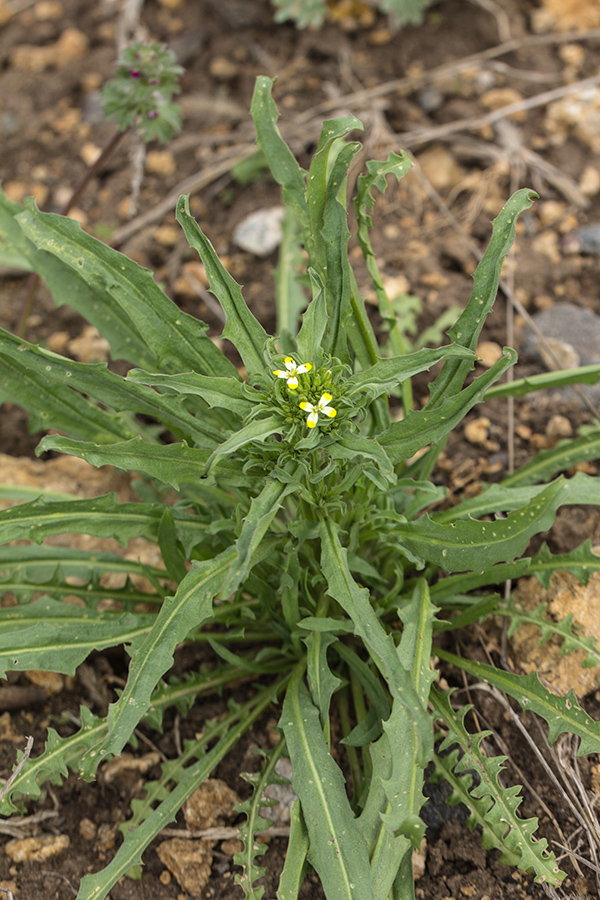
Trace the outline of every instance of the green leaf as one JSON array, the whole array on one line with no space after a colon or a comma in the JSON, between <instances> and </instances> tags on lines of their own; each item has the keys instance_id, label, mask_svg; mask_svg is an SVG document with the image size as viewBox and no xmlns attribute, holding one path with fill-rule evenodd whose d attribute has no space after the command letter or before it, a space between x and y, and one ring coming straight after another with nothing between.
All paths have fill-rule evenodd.
<instances>
[{"instance_id":1,"label":"green leaf","mask_svg":"<svg viewBox=\"0 0 600 900\"><path fill-rule=\"evenodd\" d=\"M73 220L53 214L40 213L33 203L26 202L26 210L17 217L25 234L41 249L51 253L84 278L87 284L108 292L113 299L132 319L155 357L157 368L177 372L184 368L211 375L230 375L236 373L235 367L229 362L206 334L207 325L181 311L162 291L155 282L151 272L82 231L80 225Z\"/></svg>"},{"instance_id":2,"label":"green leaf","mask_svg":"<svg viewBox=\"0 0 600 900\"><path fill-rule=\"evenodd\" d=\"M497 293L502 265L513 244L516 235L515 224L520 213L530 208L533 201L538 195L529 189L521 189L514 193L493 222L493 231L491 240L473 276L474 284L472 295L464 311L448 333L451 340L475 352L480 333L484 323L493 306ZM431 387L429 400L426 409L438 406L444 398L458 394L472 366L468 361L449 360L444 366L440 374Z\"/></svg>"},{"instance_id":3,"label":"green leaf","mask_svg":"<svg viewBox=\"0 0 600 900\"><path fill-rule=\"evenodd\" d=\"M435 350L425 349L409 354L378 361L375 365L366 370L354 375L346 381L344 387L350 397L362 391L368 392L371 400L381 395L391 393L400 383L418 373L427 370L440 361L454 356L462 358L473 358L472 353L464 348L452 344Z\"/></svg>"},{"instance_id":4,"label":"green leaf","mask_svg":"<svg viewBox=\"0 0 600 900\"><path fill-rule=\"evenodd\" d=\"M495 848L503 852L500 861L507 865L516 866L522 871L536 874L535 882L557 886L564 878L566 873L560 871L554 854L547 850L547 840L533 837L539 823L536 818L523 820L516 813L521 803L520 786L504 788L499 780L506 757L490 757L483 754L480 748L481 741L492 732L486 731L471 736L465 728L464 719L471 706L465 706L456 713L450 705L450 692L442 693L432 689L431 700L437 718L442 719L449 731L439 745L434 758L437 774L447 780L454 791L448 801L451 806L463 802L471 812L467 824L472 832L478 825L482 831L482 844L485 849ZM473 771L478 775L478 781L474 784Z\"/></svg>"},{"instance_id":5,"label":"green leaf","mask_svg":"<svg viewBox=\"0 0 600 900\"><path fill-rule=\"evenodd\" d=\"M9 401L22 406L31 416L30 427L32 431L46 430L52 427L86 439L90 438L103 443L133 437L135 432L131 424L122 417L110 411L101 409L68 385L59 383L55 377L55 360L57 366L64 366L62 358L44 351L0 329L0 402Z\"/></svg>"},{"instance_id":6,"label":"green leaf","mask_svg":"<svg viewBox=\"0 0 600 900\"><path fill-rule=\"evenodd\" d=\"M252 499L248 513L244 519L240 535L236 543L236 560L222 586L221 595L224 600L236 591L252 566L254 554L258 551L267 532L286 496L296 491L298 486L293 477L298 465L293 463L288 466L289 481L283 482L275 477L268 477L259 495Z\"/></svg>"},{"instance_id":7,"label":"green leaf","mask_svg":"<svg viewBox=\"0 0 600 900\"><path fill-rule=\"evenodd\" d=\"M48 450L53 450L82 458L94 466L112 465L126 471L139 471L172 486L178 491L183 483L194 483L205 474L207 461L210 455L209 451L191 447L184 441L173 444L164 445L148 444L139 436L131 440L116 444L102 445L81 442L51 435L42 439L36 451L39 454Z\"/></svg>"},{"instance_id":8,"label":"green leaf","mask_svg":"<svg viewBox=\"0 0 600 900\"><path fill-rule=\"evenodd\" d=\"M600 723L595 721L581 708L572 690L565 696L556 695L543 686L536 672L525 675L515 675L486 664L464 659L446 651L436 648L436 654L442 659L449 662L480 680L493 685L518 701L522 707L539 715L546 721L549 727L548 740L552 745L562 733L571 733L581 738L577 752L577 756L600 752Z\"/></svg>"},{"instance_id":9,"label":"green leaf","mask_svg":"<svg viewBox=\"0 0 600 900\"><path fill-rule=\"evenodd\" d=\"M564 479L560 478L550 484L523 508L513 512L506 518L491 522L459 521L442 526L426 515L410 523L399 523L395 529L396 536L413 554L450 572L473 570L480 571L498 562L513 560L524 551L530 538L535 534L548 530L554 521L556 511L565 501L568 491Z\"/></svg>"},{"instance_id":10,"label":"green leaf","mask_svg":"<svg viewBox=\"0 0 600 900\"><path fill-rule=\"evenodd\" d=\"M354 624L355 634L361 638L367 648L372 659L387 682L392 697L407 709L411 722L415 724L421 740L419 759L421 763L428 758L432 743L430 720L419 699L409 673L401 664L392 636L386 633L372 606L368 590L358 586L349 569L346 549L341 546L336 525L328 519L321 522L321 569L327 582L327 591L342 607Z\"/></svg>"},{"instance_id":11,"label":"green leaf","mask_svg":"<svg viewBox=\"0 0 600 900\"><path fill-rule=\"evenodd\" d=\"M284 866L280 878L277 894L277 900L297 900L299 891L302 883L309 845L308 833L302 812L302 808L299 800L293 800L290 809L290 832Z\"/></svg>"},{"instance_id":12,"label":"green leaf","mask_svg":"<svg viewBox=\"0 0 600 900\"><path fill-rule=\"evenodd\" d=\"M386 900L406 854L410 853L411 845L418 845L424 836L425 825L418 815L425 801L422 789L424 777L424 762L419 751L424 739L418 730L416 718L395 700L390 718L383 723L382 753L375 756L370 786L379 798L379 783L383 788L386 803L381 803L379 814L381 822L371 857L371 868L376 900ZM426 716L430 688L435 675L431 668L432 623L435 609L430 602L427 583L421 578L416 586L412 601L404 607L401 614L404 628L397 654L403 667L412 674L412 680L422 712ZM433 732L433 722L427 715L429 733ZM388 767L386 756L392 763Z\"/></svg>"},{"instance_id":13,"label":"green leaf","mask_svg":"<svg viewBox=\"0 0 600 900\"><path fill-rule=\"evenodd\" d=\"M52 426L67 432L69 436L106 443L112 442L115 437L124 438L131 437L145 427L134 419L133 413L158 418L164 426L195 441L197 445L213 448L223 437L217 422L210 422L214 417L204 409L203 415L193 416L185 407L182 398L161 395L151 388L124 378L110 371L105 363L95 364L79 363L20 340L7 332L0 331L0 373L12 365L18 367L11 386L11 398L37 416L41 405L44 407L44 427ZM69 417L64 416L59 402L63 397ZM107 439L101 441L94 433L102 434L101 427L107 432ZM105 412L97 406L90 404L91 399L109 409ZM40 400L40 390L48 400L44 405Z\"/></svg>"},{"instance_id":14,"label":"green leaf","mask_svg":"<svg viewBox=\"0 0 600 900\"><path fill-rule=\"evenodd\" d=\"M145 343L126 311L118 306L105 290L87 285L83 279L57 258L37 248L23 233L15 216L23 211L23 207L10 202L0 189L0 242L4 240L5 253L12 253L12 264L7 256L4 265L14 264L39 275L47 285L57 306L68 304L94 326L110 344L113 358L120 358L133 361L138 365L150 367L155 363L155 358Z\"/></svg>"},{"instance_id":15,"label":"green leaf","mask_svg":"<svg viewBox=\"0 0 600 900\"><path fill-rule=\"evenodd\" d=\"M561 387L576 384L596 384L600 379L600 365L596 364L571 369L547 372L495 386L489 389L486 393L485 400L508 396L519 397L524 396L539 390L555 390Z\"/></svg>"},{"instance_id":16,"label":"green leaf","mask_svg":"<svg viewBox=\"0 0 600 900\"><path fill-rule=\"evenodd\" d=\"M488 370L455 396L451 396L441 401L435 409L430 408L429 404L422 410L409 412L403 420L392 424L390 428L378 437L378 441L385 449L393 463L397 463L407 459L428 444L437 444L460 422L471 408L483 400L487 387L496 380L511 366L516 362L516 354L510 348L505 348L503 357Z\"/></svg>"},{"instance_id":17,"label":"green leaf","mask_svg":"<svg viewBox=\"0 0 600 900\"><path fill-rule=\"evenodd\" d=\"M184 803L240 741L244 734L271 703L272 695L270 687L259 694L250 711L245 713L238 724L227 731L214 747L187 769L176 786L157 808L152 811L145 821L127 835L123 843L110 863L98 873L84 876L76 900L104 900L113 886L134 865L141 864L143 851L168 823L174 820L177 813Z\"/></svg>"},{"instance_id":18,"label":"green leaf","mask_svg":"<svg viewBox=\"0 0 600 900\"><path fill-rule=\"evenodd\" d=\"M201 375L193 372L170 375L159 373L149 373L139 369L134 369L127 372L127 381L131 381L164 388L179 394L200 396L210 407L219 407L234 413L243 418L254 408L251 397L245 393L244 384L240 381L231 377L214 377ZM168 396L165 402L172 402L172 396Z\"/></svg>"},{"instance_id":19,"label":"green leaf","mask_svg":"<svg viewBox=\"0 0 600 900\"><path fill-rule=\"evenodd\" d=\"M135 727L151 705L151 696L157 682L172 665L175 647L193 629L197 629L211 616L213 600L217 595L235 557L235 549L229 548L213 559L194 563L192 569L180 584L175 596L166 599L147 638L135 651L131 661L127 683L118 701L110 706L107 717L109 728L108 736L88 752L82 761L81 770L83 777L90 777L95 772L98 765L110 754L118 755L129 739Z\"/></svg>"},{"instance_id":20,"label":"green leaf","mask_svg":"<svg viewBox=\"0 0 600 900\"><path fill-rule=\"evenodd\" d=\"M345 781L340 769L329 754L320 723L319 715L302 680L302 669L299 665L295 671L287 691L279 724L285 735L292 765L292 785L301 802L309 838L308 858L320 877L328 900L374 900L370 877L366 844L356 825L345 790Z\"/></svg>"},{"instance_id":21,"label":"green leaf","mask_svg":"<svg viewBox=\"0 0 600 900\"><path fill-rule=\"evenodd\" d=\"M279 259L275 274L277 325L277 334L295 336L298 330L299 317L306 308L307 304L307 296L300 282L299 277L302 270L304 261L301 251L297 218L293 209L286 207L282 224L282 242L279 249Z\"/></svg>"},{"instance_id":22,"label":"green leaf","mask_svg":"<svg viewBox=\"0 0 600 900\"><path fill-rule=\"evenodd\" d=\"M386 452L374 438L369 438L358 434L346 433L328 448L329 455L333 458L338 459L355 460L356 465L364 465L363 460L370 460L374 462L388 484L395 484L396 476L391 462Z\"/></svg>"},{"instance_id":23,"label":"green leaf","mask_svg":"<svg viewBox=\"0 0 600 900\"><path fill-rule=\"evenodd\" d=\"M589 578L592 573L600 570L600 556L593 551L591 539L588 539L570 552L565 554L551 554L546 544L542 544L541 548L531 561L529 572L535 575L544 588L548 589L552 574L558 570L567 571L584 584L588 583Z\"/></svg>"},{"instance_id":24,"label":"green leaf","mask_svg":"<svg viewBox=\"0 0 600 900\"><path fill-rule=\"evenodd\" d=\"M305 184L306 172L300 166L289 148L282 138L276 123L279 117L277 108L271 96L271 91L275 80L260 75L256 80L252 102L251 111L257 134L257 142L265 155L274 178L283 190L284 206L294 209L306 247L310 244L310 235L308 211L305 195Z\"/></svg>"},{"instance_id":25,"label":"green leaf","mask_svg":"<svg viewBox=\"0 0 600 900\"><path fill-rule=\"evenodd\" d=\"M600 429L595 429L580 437L559 442L554 448L539 452L531 461L503 479L502 485L506 487L527 484L534 484L548 480L555 474L585 461L598 459L600 455Z\"/></svg>"},{"instance_id":26,"label":"green leaf","mask_svg":"<svg viewBox=\"0 0 600 900\"><path fill-rule=\"evenodd\" d=\"M141 614L105 612L96 611L42 597L33 603L0 610L0 677L5 677L7 670L23 671L33 669L58 672L74 676L76 669L93 651L124 644L134 648L140 645L150 630L156 618L154 614Z\"/></svg>"},{"instance_id":27,"label":"green leaf","mask_svg":"<svg viewBox=\"0 0 600 900\"><path fill-rule=\"evenodd\" d=\"M259 775L249 775L243 772L241 776L255 788L250 799L238 805L236 811L246 814L246 823L238 830L245 849L234 855L234 863L242 868L242 874L235 874L235 883L241 886L246 900L262 900L264 889L263 885L255 887L254 882L265 875L267 868L255 865L255 857L263 855L267 849L267 844L258 842L256 834L272 825L271 821L261 816L262 809L278 802L265 798L265 789L272 784L289 784L288 780L278 776L275 767L285 747L285 740L281 736L279 742L272 752L262 754L266 757L265 763Z\"/></svg>"},{"instance_id":28,"label":"green leaf","mask_svg":"<svg viewBox=\"0 0 600 900\"><path fill-rule=\"evenodd\" d=\"M282 416L274 415L265 418L255 419L233 434L213 452L208 461L208 469L216 464L220 457L231 454L248 444L256 441L263 442L273 434L280 433L284 423Z\"/></svg>"},{"instance_id":29,"label":"green leaf","mask_svg":"<svg viewBox=\"0 0 600 900\"><path fill-rule=\"evenodd\" d=\"M205 267L211 290L224 310L226 317L226 323L221 336L230 339L238 351L250 375L263 373L265 369L264 351L269 337L262 326L250 311L243 298L240 287L222 265L213 247L189 212L189 196L181 197L177 204L176 216L185 233L188 242L199 254Z\"/></svg>"}]
</instances>

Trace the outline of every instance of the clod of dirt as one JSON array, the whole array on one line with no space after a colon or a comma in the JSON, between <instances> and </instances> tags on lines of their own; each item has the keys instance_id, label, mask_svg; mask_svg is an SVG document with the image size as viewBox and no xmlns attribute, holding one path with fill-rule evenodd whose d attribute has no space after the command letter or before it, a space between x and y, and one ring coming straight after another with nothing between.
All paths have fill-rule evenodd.
<instances>
[{"instance_id":1,"label":"clod of dirt","mask_svg":"<svg viewBox=\"0 0 600 900\"><path fill-rule=\"evenodd\" d=\"M183 807L184 817L189 828L193 830L199 830L223 825L225 821L235 817L234 807L241 802L238 794L223 781L219 779L208 779L194 792Z\"/></svg>"},{"instance_id":2,"label":"clod of dirt","mask_svg":"<svg viewBox=\"0 0 600 900\"><path fill-rule=\"evenodd\" d=\"M261 808L261 814L265 819L269 819L276 825L285 825L289 824L291 815L291 805L297 797L290 784L269 784L265 791L265 796L278 802L270 807ZM291 781L292 775L292 768L290 760L282 758L277 761L275 768L277 774Z\"/></svg>"},{"instance_id":3,"label":"clod of dirt","mask_svg":"<svg viewBox=\"0 0 600 900\"><path fill-rule=\"evenodd\" d=\"M65 680L61 674L53 672L30 670L26 672L27 679L38 688L43 688L48 695L60 694L64 690Z\"/></svg>"},{"instance_id":4,"label":"clod of dirt","mask_svg":"<svg viewBox=\"0 0 600 900\"><path fill-rule=\"evenodd\" d=\"M543 683L564 696L571 688L579 698L597 688L600 671L600 665L583 669L584 650L579 650L561 657L562 638L553 637L543 645L539 646L540 630L535 625L524 625L511 638L511 657L517 668L527 673L537 671ZM587 585L583 585L568 572L562 571L554 574L551 579L549 589L545 590L535 578L525 579L520 582L514 593L514 600L527 610L535 609L540 603L546 603L549 619L559 622L571 612L583 635L590 636L597 642L600 638L600 622L597 611L600 600L600 573L592 574Z\"/></svg>"},{"instance_id":5,"label":"clod of dirt","mask_svg":"<svg viewBox=\"0 0 600 900\"><path fill-rule=\"evenodd\" d=\"M175 838L160 844L156 851L160 860L172 874L183 889L193 896L201 896L204 889L210 878L212 862L212 853L207 843L203 841L194 841Z\"/></svg>"},{"instance_id":6,"label":"clod of dirt","mask_svg":"<svg viewBox=\"0 0 600 900\"><path fill-rule=\"evenodd\" d=\"M22 45L16 47L11 54L11 64L17 69L30 72L41 72L48 69L57 68L63 68L71 64L74 60L81 59L88 49L88 39L84 33L75 28L67 28L56 43L48 46Z\"/></svg>"},{"instance_id":7,"label":"clod of dirt","mask_svg":"<svg viewBox=\"0 0 600 900\"><path fill-rule=\"evenodd\" d=\"M531 18L533 30L537 32L555 31L562 32L579 29L594 28L600 26L600 9L596 0L542 0L540 8L533 11Z\"/></svg>"},{"instance_id":8,"label":"clod of dirt","mask_svg":"<svg viewBox=\"0 0 600 900\"><path fill-rule=\"evenodd\" d=\"M479 417L465 425L464 432L464 436L468 442L477 445L482 445L486 443L488 436L491 423L490 419L486 417Z\"/></svg>"},{"instance_id":9,"label":"clod of dirt","mask_svg":"<svg viewBox=\"0 0 600 900\"><path fill-rule=\"evenodd\" d=\"M70 838L66 835L51 835L42 837L31 837L9 841L3 848L12 861L17 863L26 862L42 862L65 851L70 846Z\"/></svg>"}]
</instances>

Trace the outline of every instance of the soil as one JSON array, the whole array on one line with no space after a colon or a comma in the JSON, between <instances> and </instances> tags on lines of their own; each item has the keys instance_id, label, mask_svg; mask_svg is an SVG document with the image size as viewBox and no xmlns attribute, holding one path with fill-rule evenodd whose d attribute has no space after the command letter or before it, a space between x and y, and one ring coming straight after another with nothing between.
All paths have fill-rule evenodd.
<instances>
[{"instance_id":1,"label":"soil","mask_svg":"<svg viewBox=\"0 0 600 900\"><path fill-rule=\"evenodd\" d=\"M277 254L260 259L236 248L233 229L248 213L280 203L279 189L265 177L243 184L233 176L231 161L247 154L254 138L249 109L256 75L273 75L282 132L304 164L314 150L323 118L351 113L363 120L365 149L372 158L404 146L419 164L400 186L391 186L376 208L374 239L381 270L391 285L422 300L418 332L469 297L476 256L489 239L491 221L513 189L534 186L541 198L519 221L516 251L503 272L519 303L514 338L507 334L506 301L501 293L482 336L490 353L510 341L521 351L515 378L543 371L542 361L524 352L524 317L564 301L599 313L600 255L565 252L578 245L577 228L600 222L598 87L590 86L584 111L554 97L492 123L490 110L596 75L600 20L595 1L570 4L524 0L443 0L430 7L422 26L395 31L368 3L334 0L329 19L320 30L297 31L290 23L274 25L268 0L146 0L134 30L170 44L187 70L182 82L183 132L166 148L150 145L135 216L129 215L134 140L128 135L71 211L87 229L150 268L183 309L207 321L216 337L223 326L197 288L198 268L163 199L191 190L191 210L244 290L246 300L268 330L274 329L273 274ZM97 90L113 71L116 37L124 23L119 3L78 0L0 1L1 179L11 200L33 194L44 210L59 210L92 154L109 140L114 128L100 116ZM30 835L69 836L69 850L41 861L15 862L0 848L0 887L21 900L75 896L82 876L109 862L120 837L115 828L129 816L129 801L143 790L143 776L88 784L71 775L27 809L33 821L0 824L5 841ZM23 676L8 678L8 687L21 689L0 717L0 772L7 777L28 734L34 737L34 756L44 744L49 726L70 734L82 703L98 712L124 678L126 662L118 653L97 654L58 687ZM543 887L504 866L435 794L430 805L425 865L416 887L420 900L466 897L478 900L543 896ZM472 412L447 445L436 476L458 493L475 489L479 478L500 478L509 465L509 425L506 402L498 400ZM471 697L486 727L494 727L520 771L506 770L506 782L527 780L521 813L540 817L542 834L562 844L580 825L500 704L483 695ZM515 404L515 461L520 464L540 448L593 419L594 412L577 397L557 394ZM28 323L27 338L81 359L101 358L102 344L67 304L57 309L41 287ZM124 879L111 890L112 900L181 900L188 895L163 865L153 844L145 854L141 880ZM199 732L206 717L218 714L228 698L198 702L185 722L168 719L163 736L147 731L136 752L176 755L178 742ZM14 459L14 481L26 470L40 436L28 434L23 412L5 403L1 413L0 452ZM599 541L599 511L585 507L563 511L548 538L553 552L564 552L588 537ZM257 766L253 748L269 746L269 716L215 773L244 798L250 789L240 774ZM231 849L218 844L203 898L239 898ZM0 326L16 329L27 286L18 272L0 271ZM582 838L580 870L569 857L560 859L568 877L560 894L600 896L589 865L590 851ZM274 898L287 842L275 836L264 859L266 898ZM499 652L500 634L472 631L460 638L473 656ZM592 798L597 790L592 759L580 762L580 775ZM301 892L303 900L324 897L317 877L309 876ZM177 658L177 671L193 668L201 661L186 648ZM599 695L583 699L588 711L598 719ZM455 671L441 668L450 683L462 684ZM417 399L423 399L428 386L417 380Z\"/></svg>"}]
</instances>

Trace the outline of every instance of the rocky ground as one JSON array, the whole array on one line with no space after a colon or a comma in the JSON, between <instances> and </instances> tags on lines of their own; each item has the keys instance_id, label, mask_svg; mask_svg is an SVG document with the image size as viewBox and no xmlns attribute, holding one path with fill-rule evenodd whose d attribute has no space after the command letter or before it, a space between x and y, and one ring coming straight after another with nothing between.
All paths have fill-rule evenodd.
<instances>
[{"instance_id":1,"label":"rocky ground","mask_svg":"<svg viewBox=\"0 0 600 900\"><path fill-rule=\"evenodd\" d=\"M281 131L303 163L310 157L324 117L352 113L364 121L366 154L383 158L391 148L410 150L417 164L400 186L391 188L377 207L374 240L389 292L418 298L417 335L468 299L475 262L490 236L490 223L512 191L523 185L537 190L541 198L519 221L517 247L503 273L506 284L484 333L480 354L489 366L506 342L519 349L516 377L543 371L558 357L564 366L600 362L600 8L596 0L443 0L432 5L422 26L395 31L367 2L335 0L324 28L299 32L290 24L274 25L268 0L146 0L128 24L133 3L75 0L0 0L0 131L2 138L0 173L6 193L16 202L33 193L42 209L57 211L68 198L72 185L114 132L99 111L98 91L114 67L117 42L129 33L166 41L187 70L182 83L183 132L167 147L149 146L136 210L131 209L134 140L128 136L70 212L90 231L152 269L181 307L207 321L217 336L222 328L198 264L173 219L174 198L191 191L191 208L266 327L274 327L273 274L276 252L262 257L239 247L233 236L247 215L279 205L278 187L263 177L244 183L235 166L253 150L253 127L248 111L256 75L278 76L274 97L281 111ZM62 787L51 787L24 822L1 822L0 887L19 900L75 896L80 878L109 861L119 838L118 827L158 759L176 754L179 740L193 735L224 700L199 702L186 723L173 722L163 736L147 733L136 754L89 786L70 775ZM572 391L516 403L513 413L502 400L475 409L447 446L437 475L457 492L475 490L479 479L500 477L515 459L517 464L595 419L600 393L589 389L583 398ZM7 776L27 735L33 735L36 756L50 726L66 734L81 705L104 708L123 679L125 660L117 654L96 655L72 680L29 673L0 687L0 771ZM499 699L474 696L482 723L496 730L495 752L509 752L515 764L505 776L525 784L523 814L540 816L542 834L580 854L560 861L569 874L563 895L600 896L590 865L598 851L575 817L567 794L559 792ZM501 865L444 807L434 804L417 895L421 900L467 897L476 900L542 896L543 889ZM28 435L24 413L5 404L0 415L0 482L75 491L86 497L116 489L127 495L127 478L70 461L32 459L39 435ZM41 288L27 326L27 338L83 361L107 358L102 338L66 305L57 309ZM203 800L202 819L180 819L178 853L190 854L185 828L235 825L233 790L243 797L249 788L239 775L256 764L252 748L269 745L268 719L217 773L220 781ZM165 900L191 896L194 888L164 845L171 833L147 850L141 881L125 879L111 891L112 900ZM597 674L538 650L536 637L526 636L508 649L513 666L538 669L561 690L572 686L598 718ZM210 853L195 847L194 870L205 873L204 898L241 898L233 883L235 839L226 831ZM600 513L593 507L563 511L548 539L553 551L566 551L588 537L599 542ZM552 615L571 611L590 630L597 629L598 581L582 592L560 583L546 597ZM11 271L0 271L0 326L17 329L24 301L25 279ZM557 768L576 773L592 806L600 788L594 758L573 767L570 748L564 747ZM265 896L271 900L285 851L285 836L272 836L265 862L269 870ZM475 655L499 650L500 633L464 635ZM528 583L518 586L526 602L539 603L540 592ZM305 900L323 897L316 877L302 889ZM180 672L199 662L185 649L176 663ZM542 345L531 330L531 316L547 336ZM507 312L507 295L517 300L514 322Z\"/></svg>"}]
</instances>

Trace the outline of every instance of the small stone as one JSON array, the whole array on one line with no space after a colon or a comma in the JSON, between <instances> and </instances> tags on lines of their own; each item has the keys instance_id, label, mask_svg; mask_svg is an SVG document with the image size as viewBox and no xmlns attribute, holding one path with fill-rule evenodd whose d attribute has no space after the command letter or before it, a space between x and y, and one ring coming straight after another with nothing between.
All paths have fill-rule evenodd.
<instances>
[{"instance_id":1,"label":"small stone","mask_svg":"<svg viewBox=\"0 0 600 900\"><path fill-rule=\"evenodd\" d=\"M516 90L511 88L493 88L483 94L480 99L483 106L490 110L496 110L508 105L519 102L523 100L523 95ZM522 110L511 115L509 118L515 121L525 121L527 114L527 110Z\"/></svg>"},{"instance_id":2,"label":"small stone","mask_svg":"<svg viewBox=\"0 0 600 900\"><path fill-rule=\"evenodd\" d=\"M442 290L448 286L449 282L449 278L438 271L435 272L425 273L419 278L419 283L436 290Z\"/></svg>"},{"instance_id":3,"label":"small stone","mask_svg":"<svg viewBox=\"0 0 600 900\"><path fill-rule=\"evenodd\" d=\"M64 677L58 673L46 671L29 670L25 673L30 682L38 687L42 687L50 695L55 695L61 693L64 689Z\"/></svg>"},{"instance_id":4,"label":"small stone","mask_svg":"<svg viewBox=\"0 0 600 900\"><path fill-rule=\"evenodd\" d=\"M181 231L179 228L172 225L164 225L155 229L153 233L153 237L160 245L168 247L172 247L176 245L181 236Z\"/></svg>"},{"instance_id":5,"label":"small stone","mask_svg":"<svg viewBox=\"0 0 600 900\"><path fill-rule=\"evenodd\" d=\"M237 853L242 852L243 848L243 844L240 840L233 838L222 842L221 845L221 851L228 855L234 855Z\"/></svg>"},{"instance_id":6,"label":"small stone","mask_svg":"<svg viewBox=\"0 0 600 900\"><path fill-rule=\"evenodd\" d=\"M564 213L566 209L566 203L557 201L550 200L545 202L540 206L538 214L541 223L543 227L549 227L557 223Z\"/></svg>"},{"instance_id":7,"label":"small stone","mask_svg":"<svg viewBox=\"0 0 600 900\"><path fill-rule=\"evenodd\" d=\"M558 54L561 60L569 67L579 69L585 60L585 51L583 45L576 43L567 43L558 47Z\"/></svg>"},{"instance_id":8,"label":"small stone","mask_svg":"<svg viewBox=\"0 0 600 900\"><path fill-rule=\"evenodd\" d=\"M465 170L456 160L449 150L439 143L418 154L418 162L425 177L437 191L453 189L465 178Z\"/></svg>"},{"instance_id":9,"label":"small stone","mask_svg":"<svg viewBox=\"0 0 600 900\"><path fill-rule=\"evenodd\" d=\"M239 71L238 66L229 58L222 56L216 56L209 62L209 71L212 76L219 80L226 81L231 80L237 76Z\"/></svg>"},{"instance_id":10,"label":"small stone","mask_svg":"<svg viewBox=\"0 0 600 900\"><path fill-rule=\"evenodd\" d=\"M102 151L101 148L96 145L92 142L85 142L80 149L80 157L87 166L92 166L97 161L100 156Z\"/></svg>"},{"instance_id":11,"label":"small stone","mask_svg":"<svg viewBox=\"0 0 600 900\"><path fill-rule=\"evenodd\" d=\"M41 0L34 6L34 15L38 21L59 20L64 14L64 9L62 3L57 0Z\"/></svg>"},{"instance_id":12,"label":"small stone","mask_svg":"<svg viewBox=\"0 0 600 900\"><path fill-rule=\"evenodd\" d=\"M490 341L483 341L477 346L476 351L477 355L480 359L481 363L484 367L489 368L495 364L502 356L503 351L498 343Z\"/></svg>"},{"instance_id":13,"label":"small stone","mask_svg":"<svg viewBox=\"0 0 600 900\"><path fill-rule=\"evenodd\" d=\"M103 338L94 326L86 326L78 337L71 340L68 344L68 349L72 356L79 361L87 363L90 362L106 362L110 357L110 343L104 338Z\"/></svg>"},{"instance_id":14,"label":"small stone","mask_svg":"<svg viewBox=\"0 0 600 900\"><path fill-rule=\"evenodd\" d=\"M273 208L259 210L245 217L236 227L233 234L233 241L241 249L258 257L265 257L269 255L280 245L282 238L281 224L284 212L282 207L278 206Z\"/></svg>"},{"instance_id":15,"label":"small stone","mask_svg":"<svg viewBox=\"0 0 600 900\"><path fill-rule=\"evenodd\" d=\"M405 275L386 276L384 275L382 280L385 291L388 297L393 300L402 295L410 293L410 284Z\"/></svg>"},{"instance_id":16,"label":"small stone","mask_svg":"<svg viewBox=\"0 0 600 900\"><path fill-rule=\"evenodd\" d=\"M534 252L539 253L549 258L552 262L556 263L560 261L559 240L556 231L546 231L536 236L532 242L532 248Z\"/></svg>"},{"instance_id":17,"label":"small stone","mask_svg":"<svg viewBox=\"0 0 600 900\"><path fill-rule=\"evenodd\" d=\"M91 841L95 838L97 831L97 824L88 818L82 818L79 823L79 832L82 838L87 841Z\"/></svg>"},{"instance_id":18,"label":"small stone","mask_svg":"<svg viewBox=\"0 0 600 900\"><path fill-rule=\"evenodd\" d=\"M465 439L470 443L477 445L485 444L488 438L491 421L486 417L480 417L464 425L464 431Z\"/></svg>"},{"instance_id":19,"label":"small stone","mask_svg":"<svg viewBox=\"0 0 600 900\"><path fill-rule=\"evenodd\" d=\"M546 426L545 432L549 442L550 446L555 445L559 440L573 436L573 431L572 426L569 420L565 416L559 415L555 415L551 417Z\"/></svg>"},{"instance_id":20,"label":"small stone","mask_svg":"<svg viewBox=\"0 0 600 900\"><path fill-rule=\"evenodd\" d=\"M600 172L595 166L587 165L583 171L579 181L579 187L582 193L586 196L595 196L600 190Z\"/></svg>"},{"instance_id":21,"label":"small stone","mask_svg":"<svg viewBox=\"0 0 600 900\"><path fill-rule=\"evenodd\" d=\"M161 873L159 877L160 882L164 885L167 885L171 883L172 877L171 873L168 869L164 869Z\"/></svg>"},{"instance_id":22,"label":"small stone","mask_svg":"<svg viewBox=\"0 0 600 900\"><path fill-rule=\"evenodd\" d=\"M164 175L172 175L176 170L176 165L174 156L169 150L154 150L147 153L145 164L146 171L153 174Z\"/></svg>"}]
</instances>

